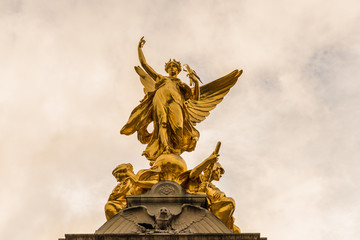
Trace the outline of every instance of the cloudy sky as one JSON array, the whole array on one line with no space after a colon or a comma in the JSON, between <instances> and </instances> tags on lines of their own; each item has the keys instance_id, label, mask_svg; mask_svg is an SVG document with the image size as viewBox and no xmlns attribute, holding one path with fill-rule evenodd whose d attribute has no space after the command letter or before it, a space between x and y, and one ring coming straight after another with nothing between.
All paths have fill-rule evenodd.
<instances>
[{"instance_id":1,"label":"cloudy sky","mask_svg":"<svg viewBox=\"0 0 360 240\"><path fill-rule=\"evenodd\" d=\"M48 1L0 0L0 238L49 240L61 237L66 233L92 233L105 222L103 207L116 182L111 173L116 164L132 162L136 171L148 167L148 162L141 154L145 147L137 141L136 136L123 136L118 132L126 122L131 111L143 96L142 86L132 66L138 65L137 46L140 37L145 36L144 52L150 65L158 72L164 74L164 63L172 58L191 65L206 84L236 69L243 69L244 73L225 99L197 128L201 134L196 151L182 154L190 169L212 153L217 141L222 141L220 161L227 172L216 185L236 200L236 224L245 232L259 232L270 239L282 240L356 239L360 225L360 129L358 125L360 120L360 4L358 0L248 1L164 1L110 1L80 0ZM183 72L179 77L188 82Z\"/></svg>"}]
</instances>

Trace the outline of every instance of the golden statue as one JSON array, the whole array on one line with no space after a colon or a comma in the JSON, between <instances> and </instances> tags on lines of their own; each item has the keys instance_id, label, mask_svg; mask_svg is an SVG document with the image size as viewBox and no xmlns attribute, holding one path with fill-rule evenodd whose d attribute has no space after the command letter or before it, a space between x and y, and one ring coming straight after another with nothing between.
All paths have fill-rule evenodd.
<instances>
[{"instance_id":1,"label":"golden statue","mask_svg":"<svg viewBox=\"0 0 360 240\"><path fill-rule=\"evenodd\" d=\"M133 110L128 121L119 133L129 135L137 132L139 141L144 144L148 144L143 154L153 164L156 159L162 154L168 154L172 153L178 155L185 151L193 151L199 138L199 133L195 128L196 123L203 121L222 99L236 82L242 71L236 70L221 78L200 87L199 84L200 79L192 69L187 65L185 65L191 85L195 86L191 88L177 77L182 68L180 62L175 60L171 60L165 64L165 70L170 76L163 76L154 71L147 63L142 50L145 43L144 37L141 39L138 45L138 52L139 58L142 68L138 66L135 67L136 72L138 73L143 84L146 95L139 105ZM147 128L152 121L154 125L153 133L149 133Z\"/></svg>"},{"instance_id":2,"label":"golden statue","mask_svg":"<svg viewBox=\"0 0 360 240\"><path fill-rule=\"evenodd\" d=\"M168 180L178 183L189 193L206 195L210 211L234 232L240 232L239 228L234 225L233 213L235 208L235 203L233 199L228 197L211 182L218 181L225 171L218 162L220 141L217 145L213 153L192 170L187 170L186 161L180 156L181 152L194 150L200 134L195 128L196 124L204 120L229 91L243 71L235 70L225 76L200 87L200 79L194 70L185 64L183 68L190 80L190 86L182 82L177 76L182 69L180 62L171 59L164 65L168 76L161 75L153 70L146 62L142 49L145 43L145 39L141 37L138 47L138 53L141 66L134 67L144 87L145 96L138 106L132 111L128 121L121 130L121 134L130 135L136 132L140 142L148 145L143 153L150 162L150 168L141 170L134 174L132 164L121 164L114 169L113 174L119 183L111 193L105 207L106 218L109 219L127 206L126 195L135 195L144 193L159 181ZM153 130L150 134L147 129L152 121L154 126Z\"/></svg>"},{"instance_id":3,"label":"golden statue","mask_svg":"<svg viewBox=\"0 0 360 240\"><path fill-rule=\"evenodd\" d=\"M234 233L239 233L240 229L234 225L234 217L232 216L235 209L235 202L232 198L228 197L219 189L215 185L211 183L214 180L219 181L221 177L225 172L221 165L217 162L218 160L219 154L218 154L221 144L219 141L215 150L210 156L197 166L189 172L187 179L181 178L185 180L181 184L189 193L200 194L206 194L208 202L209 207L209 211L211 212L227 225L228 228L232 229Z\"/></svg>"},{"instance_id":4,"label":"golden statue","mask_svg":"<svg viewBox=\"0 0 360 240\"><path fill-rule=\"evenodd\" d=\"M235 209L235 201L231 198L226 196L226 194L219 189L213 184L211 183L213 180L218 181L224 173L225 171L220 164L221 163L216 162L212 168L207 168L204 172L204 176L211 175L210 181L207 185L206 190L206 194L208 199L210 203L209 210L211 212L227 225L227 227L231 229L236 233L240 233L240 229L234 225L234 220L233 213Z\"/></svg>"},{"instance_id":5,"label":"golden statue","mask_svg":"<svg viewBox=\"0 0 360 240\"><path fill-rule=\"evenodd\" d=\"M132 195L141 194L158 182L158 180L154 180L149 177L144 181L141 179L139 179L139 175L141 175L144 171L140 171L135 175L133 171L133 166L129 163L125 164L121 164L116 167L112 173L113 175L119 183L113 190L108 199L108 201L105 206L105 212L107 220L108 220L122 209L126 208L127 204L126 203L126 195Z\"/></svg>"}]
</instances>

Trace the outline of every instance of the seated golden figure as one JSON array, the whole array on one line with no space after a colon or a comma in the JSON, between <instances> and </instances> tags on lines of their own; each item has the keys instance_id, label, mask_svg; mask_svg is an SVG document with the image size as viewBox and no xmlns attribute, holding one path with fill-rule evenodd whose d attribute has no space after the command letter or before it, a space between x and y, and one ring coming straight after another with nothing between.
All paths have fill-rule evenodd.
<instances>
[{"instance_id":1,"label":"seated golden figure","mask_svg":"<svg viewBox=\"0 0 360 240\"><path fill-rule=\"evenodd\" d=\"M150 178L147 179L147 181L143 181L139 180L139 176L144 172L140 170L136 176L133 171L133 166L129 163L125 164L120 164L114 169L112 173L115 178L119 182L113 190L108 199L108 201L105 205L105 213L107 220L108 220L122 209L126 208L127 205L126 200L126 195L132 195L141 194L158 182L159 181L154 181Z\"/></svg>"},{"instance_id":2,"label":"seated golden figure","mask_svg":"<svg viewBox=\"0 0 360 240\"><path fill-rule=\"evenodd\" d=\"M221 177L225 172L221 165L217 162L219 156L217 148L210 156L197 166L188 173L187 179L181 183L184 188L190 193L197 194L206 194L207 196L209 207L209 211L211 212L227 225L228 228L232 229L235 233L239 233L240 229L234 225L234 220L233 213L235 209L235 201L229 197L212 183L210 183L214 180L219 181Z\"/></svg>"},{"instance_id":3,"label":"seated golden figure","mask_svg":"<svg viewBox=\"0 0 360 240\"><path fill-rule=\"evenodd\" d=\"M211 182L214 180L219 181L221 177L225 172L220 163L216 162L211 169L207 168L204 172L204 176L211 174L210 182L208 184L206 188L206 194L210 204L209 210L222 221L231 229L236 233L240 233L240 229L234 225L234 220L233 213L235 209L235 202L233 198L227 197L225 193L223 192L213 184Z\"/></svg>"}]
</instances>

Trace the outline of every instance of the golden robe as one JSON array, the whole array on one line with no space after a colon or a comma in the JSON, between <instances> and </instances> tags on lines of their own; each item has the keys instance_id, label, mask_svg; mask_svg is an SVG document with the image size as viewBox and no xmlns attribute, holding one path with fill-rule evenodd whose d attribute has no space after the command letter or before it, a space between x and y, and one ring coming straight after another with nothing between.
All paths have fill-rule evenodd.
<instances>
[{"instance_id":1,"label":"golden robe","mask_svg":"<svg viewBox=\"0 0 360 240\"><path fill-rule=\"evenodd\" d=\"M182 82L177 78L166 77L159 75L156 81L154 92L149 92L137 107L133 110L127 123L120 131L121 134L129 135L137 131L139 141L148 145L143 153L149 161L155 161L165 150L169 153L180 154L185 151L194 151L199 136L199 132L194 128L193 124L190 120L185 102L192 96L192 92L189 86ZM154 129L152 133L147 132L147 127L152 121L154 125Z\"/></svg>"}]
</instances>

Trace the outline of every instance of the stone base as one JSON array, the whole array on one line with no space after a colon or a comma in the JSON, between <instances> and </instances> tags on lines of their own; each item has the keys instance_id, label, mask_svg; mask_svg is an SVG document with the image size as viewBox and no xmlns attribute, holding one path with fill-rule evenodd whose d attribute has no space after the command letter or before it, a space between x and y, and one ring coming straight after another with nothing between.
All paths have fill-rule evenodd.
<instances>
[{"instance_id":1,"label":"stone base","mask_svg":"<svg viewBox=\"0 0 360 240\"><path fill-rule=\"evenodd\" d=\"M58 240L265 240L268 238L261 238L259 233L245 233L235 234L219 219L216 216L206 209L206 195L190 194L185 191L178 183L171 181L161 181L156 184L145 194L131 196L127 196L127 208L121 210L114 216L106 222L93 234L65 234L65 237Z\"/></svg>"},{"instance_id":2,"label":"stone base","mask_svg":"<svg viewBox=\"0 0 360 240\"><path fill-rule=\"evenodd\" d=\"M153 234L149 235L129 234L65 234L65 238L58 239L60 240L267 240L267 238L260 237L260 233L241 233L239 234L175 234Z\"/></svg>"}]
</instances>

